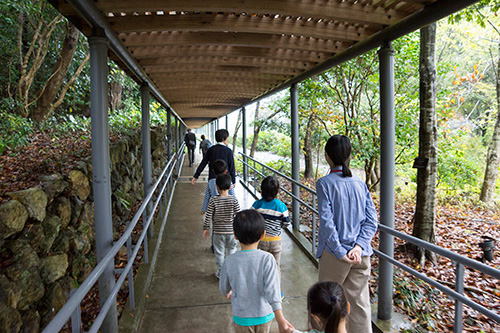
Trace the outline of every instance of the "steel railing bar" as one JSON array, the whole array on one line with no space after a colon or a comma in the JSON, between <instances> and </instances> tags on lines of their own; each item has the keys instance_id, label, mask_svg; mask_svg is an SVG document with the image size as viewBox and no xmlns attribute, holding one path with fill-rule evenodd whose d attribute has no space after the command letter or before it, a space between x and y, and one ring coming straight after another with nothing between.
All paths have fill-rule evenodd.
<instances>
[{"instance_id":1,"label":"steel railing bar","mask_svg":"<svg viewBox=\"0 0 500 333\"><path fill-rule=\"evenodd\" d=\"M497 313L493 312L479 304L456 292L450 288L445 286L440 283L413 269L379 251L375 249L374 250L378 257L388 261L413 275L414 276L424 281L443 292L449 296L465 304L487 316L495 321L500 322L500 317Z\"/></svg>"},{"instance_id":2,"label":"steel railing bar","mask_svg":"<svg viewBox=\"0 0 500 333\"><path fill-rule=\"evenodd\" d=\"M277 174L291 182L297 185L303 189L313 194L316 194L316 192L312 189L296 181L290 177L273 168L266 165L256 160L255 160L257 163L263 166ZM249 159L254 160L254 159L240 152L239 154ZM244 164L245 162L240 159L238 160L242 161Z\"/></svg>"},{"instance_id":3,"label":"steel railing bar","mask_svg":"<svg viewBox=\"0 0 500 333\"><path fill-rule=\"evenodd\" d=\"M467 258L451 251L445 249L433 244L424 241L420 239L397 231L393 229L383 225L379 224L379 229L381 232L385 232L423 248L448 258L455 262L460 263L468 267L473 268L481 272L489 275L498 279L500 279L500 271L494 268L469 258Z\"/></svg>"}]
</instances>

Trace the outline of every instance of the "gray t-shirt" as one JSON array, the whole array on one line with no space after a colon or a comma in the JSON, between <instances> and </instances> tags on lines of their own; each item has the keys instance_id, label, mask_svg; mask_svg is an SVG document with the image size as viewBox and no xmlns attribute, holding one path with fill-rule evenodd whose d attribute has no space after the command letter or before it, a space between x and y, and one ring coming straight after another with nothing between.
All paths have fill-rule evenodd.
<instances>
[{"instance_id":1,"label":"gray t-shirt","mask_svg":"<svg viewBox=\"0 0 500 333\"><path fill-rule=\"evenodd\" d=\"M219 286L221 292L225 297L232 289L232 296L231 300L233 316L248 318L264 317L277 310L282 310L280 283L275 259L271 254L260 250L250 250L246 251L239 251L227 257L224 262L221 272Z\"/></svg>"}]
</instances>

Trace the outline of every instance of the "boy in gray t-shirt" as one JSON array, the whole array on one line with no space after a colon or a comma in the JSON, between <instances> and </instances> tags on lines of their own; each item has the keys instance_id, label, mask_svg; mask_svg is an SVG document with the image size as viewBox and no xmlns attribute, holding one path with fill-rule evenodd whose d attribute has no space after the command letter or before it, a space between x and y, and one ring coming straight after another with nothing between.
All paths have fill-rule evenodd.
<instances>
[{"instance_id":1,"label":"boy in gray t-shirt","mask_svg":"<svg viewBox=\"0 0 500 333\"><path fill-rule=\"evenodd\" d=\"M265 235L265 221L261 214L254 210L244 210L235 215L233 226L235 237L240 242L242 250L227 257L221 271L219 287L222 294L231 300L234 325L236 333L252 331L269 332L272 320L276 318L280 332L287 332L295 328L284 318L282 311L280 283L275 259L271 254L258 249L259 242Z\"/></svg>"}]
</instances>

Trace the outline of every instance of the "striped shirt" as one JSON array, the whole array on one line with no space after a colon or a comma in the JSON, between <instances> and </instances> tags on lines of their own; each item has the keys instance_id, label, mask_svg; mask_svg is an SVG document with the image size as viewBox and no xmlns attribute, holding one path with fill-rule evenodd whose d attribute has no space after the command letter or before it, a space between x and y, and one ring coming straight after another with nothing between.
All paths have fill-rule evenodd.
<instances>
[{"instance_id":1,"label":"striped shirt","mask_svg":"<svg viewBox=\"0 0 500 333\"><path fill-rule=\"evenodd\" d=\"M213 233L218 234L233 234L233 224L234 216L240 211L240 207L237 199L233 196L215 196L210 199L205 216L203 228L204 230L208 230L211 223L213 226Z\"/></svg>"},{"instance_id":2,"label":"striped shirt","mask_svg":"<svg viewBox=\"0 0 500 333\"><path fill-rule=\"evenodd\" d=\"M215 178L209 180L207 185L204 199L201 211L206 213L207 207L211 197L218 196L219 194L217 190L216 182ZM234 196L235 196L234 189L234 185L231 185L231 187L229 190L228 194Z\"/></svg>"},{"instance_id":3,"label":"striped shirt","mask_svg":"<svg viewBox=\"0 0 500 333\"><path fill-rule=\"evenodd\" d=\"M282 228L290 224L289 214L286 205L278 199L274 199L268 202L263 199L261 199L254 202L252 208L258 211L265 218L266 222L265 229L266 233L266 237L273 237L280 236Z\"/></svg>"}]
</instances>

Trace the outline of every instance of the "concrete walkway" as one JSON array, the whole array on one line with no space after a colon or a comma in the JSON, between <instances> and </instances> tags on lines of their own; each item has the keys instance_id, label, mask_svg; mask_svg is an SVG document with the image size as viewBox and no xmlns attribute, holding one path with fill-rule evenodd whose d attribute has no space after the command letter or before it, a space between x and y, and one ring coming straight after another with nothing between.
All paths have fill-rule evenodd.
<instances>
[{"instance_id":1,"label":"concrete walkway","mask_svg":"<svg viewBox=\"0 0 500 333\"><path fill-rule=\"evenodd\" d=\"M150 333L163 332L233 332L230 300L228 300L221 295L218 288L218 280L214 275L216 268L213 253L210 252L210 241L202 238L203 219L200 213L206 186L207 168L195 186L189 182L196 168L189 166L186 158L181 175L177 184L158 256L158 260L146 301L145 308L141 321L139 332ZM308 329L307 319L306 298L307 289L317 280L317 269L284 232L283 235L283 249L281 262L282 278L282 290L284 294L283 309L285 316L298 330ZM236 187L236 194L242 209L249 208L255 199L238 183ZM278 332L277 324L274 320L271 332ZM200 162L200 156L196 155L197 161Z\"/></svg>"}]
</instances>

